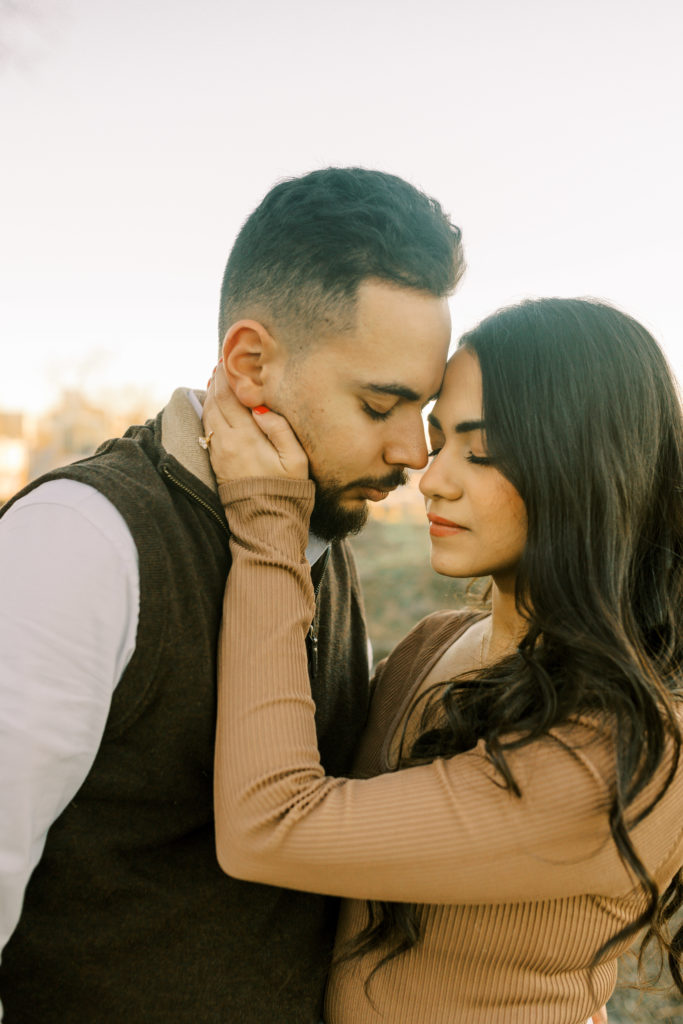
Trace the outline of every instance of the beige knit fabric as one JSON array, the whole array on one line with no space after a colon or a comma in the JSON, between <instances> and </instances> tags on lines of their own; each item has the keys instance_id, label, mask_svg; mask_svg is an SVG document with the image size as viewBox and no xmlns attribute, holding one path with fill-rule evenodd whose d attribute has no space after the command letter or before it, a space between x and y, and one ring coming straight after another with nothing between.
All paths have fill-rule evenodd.
<instances>
[{"instance_id":1,"label":"beige knit fabric","mask_svg":"<svg viewBox=\"0 0 683 1024\"><path fill-rule=\"evenodd\" d=\"M177 388L162 412L161 431L161 443L165 450L176 458L191 472L215 493L217 489L216 479L212 470L208 451L200 446L198 440L199 436L204 434L203 424L189 399L187 388ZM204 391L193 389L199 403L203 405L206 395Z\"/></svg>"},{"instance_id":2,"label":"beige knit fabric","mask_svg":"<svg viewBox=\"0 0 683 1024\"><path fill-rule=\"evenodd\" d=\"M366 996L363 985L374 962L372 956L332 970L325 1009L326 1024L579 1024L608 999L616 980L615 954L591 971L590 960L603 943L642 910L641 892L617 855L607 823L608 781L613 773L611 745L590 720L577 721L510 755L510 764L523 793L521 800L502 788L481 744L466 753L404 771L351 780L325 777L319 760L303 640L313 613L313 594L304 554L313 489L309 482L255 480L221 486L232 535L233 563L227 585L219 662L219 712L216 759L216 823L218 856L226 872L248 880L346 897L339 930L342 940L363 924L365 898L422 903L423 941L414 949L379 970ZM683 765L662 802L632 833L639 855L662 887L683 863ZM410 642L385 673L405 672L407 689L430 664L412 665ZM368 736L381 736L383 716L380 679ZM436 616L433 628L443 630L444 617ZM429 638L429 621L419 635ZM453 632L462 620L453 614Z\"/></svg>"}]
</instances>

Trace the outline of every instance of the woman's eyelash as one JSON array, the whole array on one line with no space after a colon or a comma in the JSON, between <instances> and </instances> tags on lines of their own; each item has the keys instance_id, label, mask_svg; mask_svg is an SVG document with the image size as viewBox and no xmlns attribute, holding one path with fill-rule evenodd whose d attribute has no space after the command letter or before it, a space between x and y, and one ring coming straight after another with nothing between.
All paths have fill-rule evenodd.
<instances>
[{"instance_id":1,"label":"woman's eyelash","mask_svg":"<svg viewBox=\"0 0 683 1024\"><path fill-rule=\"evenodd\" d=\"M493 460L489 457L477 456L470 452L465 456L465 460L475 465L489 466L493 464ZM428 458L434 458L441 452L442 448L440 447L436 447L428 452Z\"/></svg>"}]
</instances>

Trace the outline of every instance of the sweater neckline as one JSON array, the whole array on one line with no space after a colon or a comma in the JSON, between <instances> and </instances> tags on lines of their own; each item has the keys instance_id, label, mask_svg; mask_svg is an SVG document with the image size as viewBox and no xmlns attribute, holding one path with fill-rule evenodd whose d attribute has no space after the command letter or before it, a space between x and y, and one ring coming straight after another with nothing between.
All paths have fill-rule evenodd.
<instances>
[{"instance_id":1,"label":"sweater neckline","mask_svg":"<svg viewBox=\"0 0 683 1024\"><path fill-rule=\"evenodd\" d=\"M444 628L444 634L440 640L437 632L436 646L424 662L410 687L405 693L402 700L397 703L396 711L384 736L380 753L381 773L393 771L394 767L390 764L389 753L396 732L408 709L425 678L449 646L456 641L476 622L490 614L488 610L482 612L467 609L455 614L461 617L454 632L450 622Z\"/></svg>"}]
</instances>

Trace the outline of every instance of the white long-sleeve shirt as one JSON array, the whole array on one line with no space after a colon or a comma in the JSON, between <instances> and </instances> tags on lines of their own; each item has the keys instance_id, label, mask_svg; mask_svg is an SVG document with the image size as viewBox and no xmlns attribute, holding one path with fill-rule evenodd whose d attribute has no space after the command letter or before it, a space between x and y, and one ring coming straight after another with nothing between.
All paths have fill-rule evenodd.
<instances>
[{"instance_id":1,"label":"white long-sleeve shirt","mask_svg":"<svg viewBox=\"0 0 683 1024\"><path fill-rule=\"evenodd\" d=\"M0 956L19 920L26 885L42 854L48 830L75 795L88 774L101 743L113 693L134 651L139 615L139 575L136 545L122 516L110 501L89 485L65 479L42 484L7 511L0 524L0 777ZM312 564L322 555L328 544L311 534L306 554Z\"/></svg>"},{"instance_id":2,"label":"white long-sleeve shirt","mask_svg":"<svg viewBox=\"0 0 683 1024\"><path fill-rule=\"evenodd\" d=\"M44 483L14 505L2 518L0 532L0 779L0 952L9 939L20 917L25 888L43 850L48 829L72 799L87 776L101 741L114 690L134 650L139 610L139 583L137 549L120 512L94 488L68 479Z\"/></svg>"}]
</instances>

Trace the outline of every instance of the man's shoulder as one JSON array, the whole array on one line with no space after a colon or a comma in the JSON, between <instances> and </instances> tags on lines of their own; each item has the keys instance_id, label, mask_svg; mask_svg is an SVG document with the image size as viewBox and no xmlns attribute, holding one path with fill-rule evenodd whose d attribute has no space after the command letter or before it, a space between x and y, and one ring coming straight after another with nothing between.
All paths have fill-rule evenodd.
<instances>
[{"instance_id":1,"label":"man's shoulder","mask_svg":"<svg viewBox=\"0 0 683 1024\"><path fill-rule=\"evenodd\" d=\"M131 427L123 437L104 441L94 453L72 462L53 468L37 477L13 496L0 510L0 515L4 515L18 503L24 506L28 503L58 498L66 493L74 497L79 491L70 489L65 492L62 486L68 482L83 484L106 494L106 488L102 487L101 482L110 479L114 487L124 475L131 480L140 480L144 463L150 463L150 424L143 427Z\"/></svg>"},{"instance_id":2,"label":"man's shoulder","mask_svg":"<svg viewBox=\"0 0 683 1024\"><path fill-rule=\"evenodd\" d=\"M135 563L131 536L124 519L114 504L103 494L90 484L67 478L56 478L41 483L13 502L3 523L9 527L15 543L18 539L32 550L46 532L50 536L52 544L67 544L70 548L82 544L92 558L92 538L95 533L103 545L108 545L120 553L126 562Z\"/></svg>"}]
</instances>

